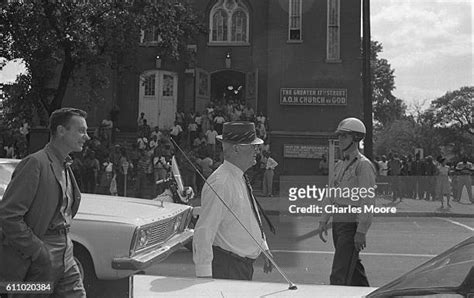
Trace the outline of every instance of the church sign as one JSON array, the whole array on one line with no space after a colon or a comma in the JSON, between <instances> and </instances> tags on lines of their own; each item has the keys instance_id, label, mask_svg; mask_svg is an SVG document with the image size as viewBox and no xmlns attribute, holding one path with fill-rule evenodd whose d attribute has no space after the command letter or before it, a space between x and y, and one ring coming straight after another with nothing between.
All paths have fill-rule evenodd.
<instances>
[{"instance_id":1,"label":"church sign","mask_svg":"<svg viewBox=\"0 0 474 298\"><path fill-rule=\"evenodd\" d=\"M280 88L280 105L347 105L347 89L325 88Z\"/></svg>"},{"instance_id":2,"label":"church sign","mask_svg":"<svg viewBox=\"0 0 474 298\"><path fill-rule=\"evenodd\" d=\"M328 146L307 145L297 144L284 144L284 152L283 154L285 158L296 158L315 159L319 159L324 155L328 156Z\"/></svg>"}]
</instances>

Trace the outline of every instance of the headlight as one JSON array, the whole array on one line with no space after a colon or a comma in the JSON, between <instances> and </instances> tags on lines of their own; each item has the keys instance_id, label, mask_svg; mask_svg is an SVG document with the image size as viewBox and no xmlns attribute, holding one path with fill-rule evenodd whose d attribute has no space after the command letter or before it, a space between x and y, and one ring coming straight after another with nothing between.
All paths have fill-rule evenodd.
<instances>
[{"instance_id":1,"label":"headlight","mask_svg":"<svg viewBox=\"0 0 474 298\"><path fill-rule=\"evenodd\" d=\"M140 230L138 236L136 250L138 250L144 248L148 243L148 232L145 230Z\"/></svg>"}]
</instances>

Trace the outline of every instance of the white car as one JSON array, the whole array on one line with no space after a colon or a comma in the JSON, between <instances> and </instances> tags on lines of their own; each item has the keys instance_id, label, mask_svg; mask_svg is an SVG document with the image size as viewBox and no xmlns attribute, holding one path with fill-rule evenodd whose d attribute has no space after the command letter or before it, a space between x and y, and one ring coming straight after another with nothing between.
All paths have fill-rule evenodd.
<instances>
[{"instance_id":1,"label":"white car","mask_svg":"<svg viewBox=\"0 0 474 298\"><path fill-rule=\"evenodd\" d=\"M130 277L130 297L234 297L238 298L247 297L370 297L446 297L452 298L463 297L474 297L474 236L473 236L433 258L397 279L379 288L301 284L291 291L288 284L250 281L242 281L218 279L190 278L138 275Z\"/></svg>"},{"instance_id":2,"label":"white car","mask_svg":"<svg viewBox=\"0 0 474 298\"><path fill-rule=\"evenodd\" d=\"M187 227L192 217L192 207L186 205L160 201L124 197L100 195L83 193L80 207L73 221L70 234L74 244L74 255L84 278L84 283L88 291L92 290L97 279L107 280L123 278L142 271L152 264L163 260L173 252L192 240L193 230ZM0 201L8 184L14 169L20 160L8 159L0 159Z\"/></svg>"}]
</instances>

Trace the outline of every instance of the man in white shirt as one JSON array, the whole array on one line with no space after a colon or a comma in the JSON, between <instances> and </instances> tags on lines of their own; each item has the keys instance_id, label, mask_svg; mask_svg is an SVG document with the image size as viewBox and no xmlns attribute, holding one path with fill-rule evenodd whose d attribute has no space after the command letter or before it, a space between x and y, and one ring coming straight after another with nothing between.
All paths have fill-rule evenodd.
<instances>
[{"instance_id":1,"label":"man in white shirt","mask_svg":"<svg viewBox=\"0 0 474 298\"><path fill-rule=\"evenodd\" d=\"M262 226L262 216L266 219L273 231L273 227L255 199L244 173L248 169L254 165L258 146L264 142L256 136L254 124L250 122L237 121L225 123L223 129L223 134L216 138L223 141L224 163L211 174L203 188L201 214L195 230L193 241L193 257L197 277L208 277L226 279L251 280L253 275L253 264L264 248L270 254ZM264 273L270 272L273 268L270 262L265 256ZM248 231L246 231L227 208L223 202L233 211ZM259 242L253 240L249 233Z\"/></svg>"},{"instance_id":2,"label":"man in white shirt","mask_svg":"<svg viewBox=\"0 0 474 298\"><path fill-rule=\"evenodd\" d=\"M145 113L143 112L141 112L139 118L138 116L137 123L138 127L142 126L144 123L145 117Z\"/></svg>"},{"instance_id":3,"label":"man in white shirt","mask_svg":"<svg viewBox=\"0 0 474 298\"><path fill-rule=\"evenodd\" d=\"M21 128L20 126L20 133L24 136L26 141L27 149L29 149L30 135L30 127L28 123L29 122L24 122L22 126Z\"/></svg>"},{"instance_id":4,"label":"man in white shirt","mask_svg":"<svg viewBox=\"0 0 474 298\"><path fill-rule=\"evenodd\" d=\"M215 130L213 126L211 126L210 130L206 131L207 142L209 151L210 152L212 157L215 157L216 145L216 138L218 134L216 130Z\"/></svg>"},{"instance_id":5,"label":"man in white shirt","mask_svg":"<svg viewBox=\"0 0 474 298\"><path fill-rule=\"evenodd\" d=\"M151 134L151 138L154 138L152 137L156 136L156 138L159 142L161 140L163 135L159 129L159 127L157 126L155 126L154 130Z\"/></svg>"},{"instance_id":6,"label":"man in white shirt","mask_svg":"<svg viewBox=\"0 0 474 298\"><path fill-rule=\"evenodd\" d=\"M456 189L456 196L453 200L460 202L462 193L464 186L465 186L467 191L470 202L474 205L474 199L472 193L472 180L471 176L474 170L473 164L469 161L467 156L464 156L462 161L456 165L456 172L458 181Z\"/></svg>"},{"instance_id":7,"label":"man in white shirt","mask_svg":"<svg viewBox=\"0 0 474 298\"><path fill-rule=\"evenodd\" d=\"M272 185L273 186L274 169L278 164L274 159L270 157L270 152L268 151L263 152L263 153L265 161L265 170L263 178L263 187L262 185L263 192L263 196L273 197Z\"/></svg>"},{"instance_id":8,"label":"man in white shirt","mask_svg":"<svg viewBox=\"0 0 474 298\"><path fill-rule=\"evenodd\" d=\"M183 131L180 125L175 121L173 126L170 131L170 135L177 144L181 143L180 142L180 136Z\"/></svg>"},{"instance_id":9,"label":"man in white shirt","mask_svg":"<svg viewBox=\"0 0 474 298\"><path fill-rule=\"evenodd\" d=\"M145 150L147 148L148 144L148 140L147 138L143 136L139 136L139 138L137 140L138 149L143 150Z\"/></svg>"}]
</instances>

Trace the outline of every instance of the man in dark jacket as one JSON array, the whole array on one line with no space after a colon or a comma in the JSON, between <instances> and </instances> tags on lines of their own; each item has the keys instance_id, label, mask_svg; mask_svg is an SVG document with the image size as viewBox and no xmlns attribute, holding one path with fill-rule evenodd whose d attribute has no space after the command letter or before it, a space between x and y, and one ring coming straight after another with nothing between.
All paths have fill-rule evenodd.
<instances>
[{"instance_id":1,"label":"man in dark jacket","mask_svg":"<svg viewBox=\"0 0 474 298\"><path fill-rule=\"evenodd\" d=\"M87 134L86 113L82 110L70 108L63 108L53 112L50 118L51 141L41 150L28 156L19 163L5 192L0 204L0 281L51 282L51 289L54 295L65 297L85 297L85 291L78 267L73 257L73 246L69 233L69 227L79 207L81 195L72 171L69 165L71 161L68 153L81 151L85 142L90 139Z\"/></svg>"}]
</instances>

